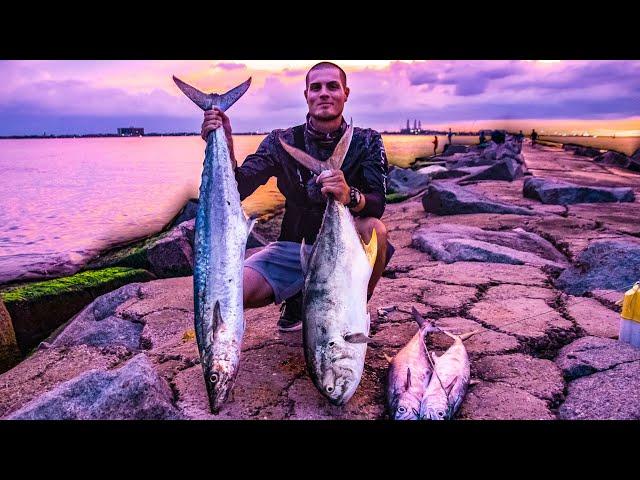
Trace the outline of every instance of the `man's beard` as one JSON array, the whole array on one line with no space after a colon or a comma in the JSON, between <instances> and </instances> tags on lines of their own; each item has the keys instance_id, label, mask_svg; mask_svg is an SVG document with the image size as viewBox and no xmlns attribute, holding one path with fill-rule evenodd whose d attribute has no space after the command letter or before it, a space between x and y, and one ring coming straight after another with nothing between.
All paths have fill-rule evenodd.
<instances>
[{"instance_id":1,"label":"man's beard","mask_svg":"<svg viewBox=\"0 0 640 480\"><path fill-rule=\"evenodd\" d=\"M331 121L341 117L342 116L342 112L335 114L331 114L327 112L322 112L324 113L316 114L310 114L310 117L314 120L326 122L324 121Z\"/></svg>"}]
</instances>

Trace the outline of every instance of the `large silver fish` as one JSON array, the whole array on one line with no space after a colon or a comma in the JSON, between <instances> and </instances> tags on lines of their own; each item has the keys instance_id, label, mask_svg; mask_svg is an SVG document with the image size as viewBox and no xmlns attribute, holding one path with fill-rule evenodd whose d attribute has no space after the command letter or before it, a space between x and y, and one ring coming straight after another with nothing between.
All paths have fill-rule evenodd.
<instances>
[{"instance_id":1,"label":"large silver fish","mask_svg":"<svg viewBox=\"0 0 640 480\"><path fill-rule=\"evenodd\" d=\"M441 329L439 330L454 339L454 343L444 354L439 357L433 351L431 357L433 361L433 373L430 381L423 395L420 407L420 419L427 420L439 420L452 419L461 405L467 390L470 378L470 364L468 354L462 342L483 329L478 330L458 336Z\"/></svg>"},{"instance_id":2,"label":"large silver fish","mask_svg":"<svg viewBox=\"0 0 640 480\"><path fill-rule=\"evenodd\" d=\"M390 417L395 420L420 420L420 404L427 386L432 376L432 369L425 342L428 334L440 330L426 320L413 308L413 316L420 328L412 338L396 355L393 359L387 358L390 363L387 386L387 404Z\"/></svg>"},{"instance_id":3,"label":"large silver fish","mask_svg":"<svg viewBox=\"0 0 640 480\"><path fill-rule=\"evenodd\" d=\"M232 389L237 373L244 331L243 302L243 266L246 242L253 223L243 212L223 128L219 128L209 134L205 154L195 226L194 295L195 330L211 411L217 413ZM209 110L216 105L222 112L226 110L245 93L251 83L251 78L223 95L203 93L178 79L174 75L173 79L182 92L203 110Z\"/></svg>"},{"instance_id":4,"label":"large silver fish","mask_svg":"<svg viewBox=\"0 0 640 480\"><path fill-rule=\"evenodd\" d=\"M342 405L351 398L358 386L362 375L369 333L370 319L367 309L367 288L377 253L377 237L374 229L369 245L365 245L357 232L353 218L348 208L335 200L329 195L322 223L313 248L309 254L303 242L301 249L301 262L305 275L303 291L303 337L305 356L310 375L316 387L332 404ZM337 145L332 155L326 162L322 162L280 140L283 147L291 156L316 174L328 169L340 169L349 147L354 127L350 125Z\"/></svg>"}]
</instances>

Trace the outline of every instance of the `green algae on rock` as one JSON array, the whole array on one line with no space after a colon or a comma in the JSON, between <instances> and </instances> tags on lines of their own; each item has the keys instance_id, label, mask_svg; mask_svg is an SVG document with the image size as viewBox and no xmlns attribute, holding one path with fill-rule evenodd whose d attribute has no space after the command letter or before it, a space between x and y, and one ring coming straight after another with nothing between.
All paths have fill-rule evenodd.
<instances>
[{"instance_id":1,"label":"green algae on rock","mask_svg":"<svg viewBox=\"0 0 640 480\"><path fill-rule=\"evenodd\" d=\"M68 277L19 285L4 290L0 295L12 319L18 345L23 355L28 352L56 328L65 322L98 297L123 285L136 282L144 282L157 278L147 270L118 267L85 271Z\"/></svg>"}]
</instances>

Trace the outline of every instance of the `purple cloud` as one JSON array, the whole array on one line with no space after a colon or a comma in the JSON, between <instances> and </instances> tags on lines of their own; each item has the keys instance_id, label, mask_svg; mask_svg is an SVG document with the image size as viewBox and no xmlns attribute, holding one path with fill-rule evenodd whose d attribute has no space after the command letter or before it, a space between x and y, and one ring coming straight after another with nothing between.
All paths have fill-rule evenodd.
<instances>
[{"instance_id":1,"label":"purple cloud","mask_svg":"<svg viewBox=\"0 0 640 480\"><path fill-rule=\"evenodd\" d=\"M214 67L219 68L225 70L234 70L245 69L247 68L245 64L235 63L217 63Z\"/></svg>"}]
</instances>

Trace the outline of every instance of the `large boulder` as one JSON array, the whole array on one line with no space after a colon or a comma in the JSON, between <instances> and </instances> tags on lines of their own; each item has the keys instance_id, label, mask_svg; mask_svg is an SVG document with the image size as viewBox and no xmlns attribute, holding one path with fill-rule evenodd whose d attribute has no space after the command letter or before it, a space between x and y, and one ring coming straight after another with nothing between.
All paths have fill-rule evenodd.
<instances>
[{"instance_id":1,"label":"large boulder","mask_svg":"<svg viewBox=\"0 0 640 480\"><path fill-rule=\"evenodd\" d=\"M18 347L12 322L9 312L6 309L2 300L0 298L0 373L4 372L16 364L20 358L20 351Z\"/></svg>"},{"instance_id":2,"label":"large boulder","mask_svg":"<svg viewBox=\"0 0 640 480\"><path fill-rule=\"evenodd\" d=\"M18 345L24 356L54 330L71 318L98 297L129 283L151 281L156 277L146 270L116 267L99 270L82 272L71 276L14 287L0 294L11 317Z\"/></svg>"},{"instance_id":3,"label":"large boulder","mask_svg":"<svg viewBox=\"0 0 640 480\"><path fill-rule=\"evenodd\" d=\"M522 177L523 173L522 165L513 159L509 158L505 158L505 159L483 169L477 173L469 175L470 176L464 178L464 182L480 181L485 180L497 180L512 181Z\"/></svg>"},{"instance_id":4,"label":"large boulder","mask_svg":"<svg viewBox=\"0 0 640 480\"><path fill-rule=\"evenodd\" d=\"M559 352L555 360L567 380L572 380L598 372L608 370L620 364L640 361L640 349L629 344L612 339L593 336L587 336L579 339L563 347Z\"/></svg>"},{"instance_id":5,"label":"large boulder","mask_svg":"<svg viewBox=\"0 0 640 480\"><path fill-rule=\"evenodd\" d=\"M465 145L455 144L446 144L443 151L440 155L440 156L447 157L445 156L450 156L457 153L466 153L469 151L469 147Z\"/></svg>"},{"instance_id":6,"label":"large boulder","mask_svg":"<svg viewBox=\"0 0 640 480\"><path fill-rule=\"evenodd\" d=\"M129 299L139 299L143 297L140 282L126 285L115 291L100 297L93 303L78 314L62 329L50 337L43 346L47 348L69 348L80 345L86 345L95 347L120 346L124 347L133 352L141 348L141 336L145 323L136 317L118 315L117 307Z\"/></svg>"},{"instance_id":7,"label":"large boulder","mask_svg":"<svg viewBox=\"0 0 640 480\"><path fill-rule=\"evenodd\" d=\"M199 201L196 197L191 199L189 199L185 205L170 224L172 228L182 223L195 218L196 217Z\"/></svg>"},{"instance_id":8,"label":"large boulder","mask_svg":"<svg viewBox=\"0 0 640 480\"><path fill-rule=\"evenodd\" d=\"M574 151L574 155L585 156L593 158L599 156L602 152L598 149L591 147L575 146L577 147L572 150Z\"/></svg>"},{"instance_id":9,"label":"large boulder","mask_svg":"<svg viewBox=\"0 0 640 480\"><path fill-rule=\"evenodd\" d=\"M189 220L179 225L157 240L149 245L146 253L147 259L150 265L150 270L159 278L163 278L192 275L193 271L194 254L193 250L194 220Z\"/></svg>"},{"instance_id":10,"label":"large boulder","mask_svg":"<svg viewBox=\"0 0 640 480\"><path fill-rule=\"evenodd\" d=\"M52 390L34 399L12 414L6 419L25 420L160 420L179 419L183 417L173 403L173 394L166 380L160 377L144 354L139 354L121 367L113 371L91 370L71 380L61 384Z\"/></svg>"},{"instance_id":11,"label":"large boulder","mask_svg":"<svg viewBox=\"0 0 640 480\"><path fill-rule=\"evenodd\" d=\"M527 215L535 215L532 211L524 208L493 201L479 195L475 194L468 190L456 185L437 182L433 182L428 188L422 199L422 203L425 211L439 215L449 215L479 213L493 213Z\"/></svg>"},{"instance_id":12,"label":"large boulder","mask_svg":"<svg viewBox=\"0 0 640 480\"><path fill-rule=\"evenodd\" d=\"M559 417L563 419L601 419L605 420L640 419L640 349L616 340L593 337L583 337L562 348L555 361L561 369L565 378L569 381L566 400L559 409Z\"/></svg>"},{"instance_id":13,"label":"large boulder","mask_svg":"<svg viewBox=\"0 0 640 480\"><path fill-rule=\"evenodd\" d=\"M608 151L602 154L601 154L594 158L594 162L600 163L606 165L611 165L620 167L624 168L628 168L631 162L630 158L625 155L618 152L612 151Z\"/></svg>"},{"instance_id":14,"label":"large boulder","mask_svg":"<svg viewBox=\"0 0 640 480\"><path fill-rule=\"evenodd\" d=\"M548 241L535 234L519 229L511 231L491 231L469 226L453 224L438 224L417 229L412 236L412 246L430 255L435 259L449 263L460 261L472 261L515 264L519 265L528 264L538 266L549 265L558 268L563 268L567 266L567 260Z\"/></svg>"},{"instance_id":15,"label":"large boulder","mask_svg":"<svg viewBox=\"0 0 640 480\"><path fill-rule=\"evenodd\" d=\"M640 420L640 361L629 363L621 364L611 369L580 378L570 383L566 400L561 406L558 411L559 418L569 420Z\"/></svg>"},{"instance_id":16,"label":"large boulder","mask_svg":"<svg viewBox=\"0 0 640 480\"><path fill-rule=\"evenodd\" d=\"M191 275L193 273L194 253L193 249L195 226L195 218L183 222L167 231L129 246L117 248L105 253L95 260L88 264L88 268L122 267L139 268L150 271L158 278L167 278ZM260 230L257 223L247 239L246 249L264 246L272 239L268 239Z\"/></svg>"},{"instance_id":17,"label":"large boulder","mask_svg":"<svg viewBox=\"0 0 640 480\"><path fill-rule=\"evenodd\" d=\"M563 181L546 179L538 177L531 177L524 180L523 195L528 198L538 200L545 204L554 204L563 205L579 203L625 202L632 202L636 199L632 188L620 187L610 188L604 187L582 186Z\"/></svg>"},{"instance_id":18,"label":"large boulder","mask_svg":"<svg viewBox=\"0 0 640 480\"><path fill-rule=\"evenodd\" d=\"M580 253L576 259L575 266L567 268L556 280L556 287L572 295L582 295L589 291L603 289L622 291L627 289L640 278L640 242L633 240L621 239L619 240L599 240L591 242L587 248Z\"/></svg>"},{"instance_id":19,"label":"large boulder","mask_svg":"<svg viewBox=\"0 0 640 480\"><path fill-rule=\"evenodd\" d=\"M410 196L415 195L424 189L431 181L429 175L420 174L410 169L394 168L387 177L387 191L393 193L404 194Z\"/></svg>"}]
</instances>

